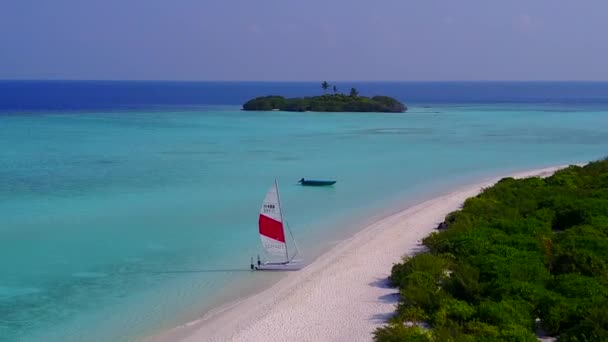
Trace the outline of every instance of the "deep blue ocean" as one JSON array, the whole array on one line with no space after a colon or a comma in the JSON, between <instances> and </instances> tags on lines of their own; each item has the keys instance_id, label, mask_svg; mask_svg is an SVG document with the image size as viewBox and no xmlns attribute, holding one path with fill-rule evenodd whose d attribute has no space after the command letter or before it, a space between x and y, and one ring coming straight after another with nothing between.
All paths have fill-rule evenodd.
<instances>
[{"instance_id":1,"label":"deep blue ocean","mask_svg":"<svg viewBox=\"0 0 608 342\"><path fill-rule=\"evenodd\" d=\"M323 92L319 83L307 82L179 82L157 81L0 81L0 112L51 111L140 110L190 109L193 107L215 105L239 105L256 96L274 94L288 97L317 95ZM335 82L339 90L348 93L351 87L357 88L362 95L386 95L395 97L407 104L467 104L518 103L568 106L587 105L608 105L608 82Z\"/></svg>"},{"instance_id":2,"label":"deep blue ocean","mask_svg":"<svg viewBox=\"0 0 608 342\"><path fill-rule=\"evenodd\" d=\"M279 183L285 215L308 262L384 214L485 177L542 167L594 160L608 156L608 83L478 82L336 83L345 93L355 86L363 96L381 94L396 97L409 106L407 113L297 113L240 111L240 104L252 97L271 94L290 96L322 94L320 83L216 82L0 81L0 341L114 341L139 340L203 315L219 305L249 295L279 279L283 275L249 272L249 257L260 252L256 220L264 195L276 177ZM306 188L295 183L302 177L335 179L339 182L332 188Z\"/></svg>"}]
</instances>

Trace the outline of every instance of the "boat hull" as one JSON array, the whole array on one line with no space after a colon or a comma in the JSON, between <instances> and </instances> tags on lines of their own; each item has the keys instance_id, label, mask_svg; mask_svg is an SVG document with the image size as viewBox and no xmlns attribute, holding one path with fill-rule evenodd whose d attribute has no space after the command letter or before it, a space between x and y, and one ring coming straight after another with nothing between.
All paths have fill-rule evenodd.
<instances>
[{"instance_id":1,"label":"boat hull","mask_svg":"<svg viewBox=\"0 0 608 342\"><path fill-rule=\"evenodd\" d=\"M300 180L300 182L299 183L304 186L330 186L336 183L336 181L332 181L316 180Z\"/></svg>"},{"instance_id":2,"label":"boat hull","mask_svg":"<svg viewBox=\"0 0 608 342\"><path fill-rule=\"evenodd\" d=\"M299 270L304 267L304 264L300 261L295 260L288 263L263 263L259 265L255 265L253 269L260 271L294 271Z\"/></svg>"}]
</instances>

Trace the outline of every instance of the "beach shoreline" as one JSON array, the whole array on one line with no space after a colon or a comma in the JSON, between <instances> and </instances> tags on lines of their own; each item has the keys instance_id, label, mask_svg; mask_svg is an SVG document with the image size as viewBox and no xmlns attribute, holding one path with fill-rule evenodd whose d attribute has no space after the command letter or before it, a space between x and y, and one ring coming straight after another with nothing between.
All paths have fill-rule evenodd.
<instances>
[{"instance_id":1,"label":"beach shoreline","mask_svg":"<svg viewBox=\"0 0 608 342\"><path fill-rule=\"evenodd\" d=\"M421 244L423 238L431 234L450 212L459 209L464 201L505 177L522 178L536 176L546 177L567 165L532 170L488 178L475 183L459 187L430 199L424 200L378 219L316 258L302 270L289 273L272 286L258 293L216 308L197 320L184 324L147 339L151 341L257 341L311 340L328 341L346 340L353 341L369 341L372 337L371 333L393 315L398 298L398 291L387 284L392 265L399 262L404 255L412 255L424 248Z\"/></svg>"}]
</instances>

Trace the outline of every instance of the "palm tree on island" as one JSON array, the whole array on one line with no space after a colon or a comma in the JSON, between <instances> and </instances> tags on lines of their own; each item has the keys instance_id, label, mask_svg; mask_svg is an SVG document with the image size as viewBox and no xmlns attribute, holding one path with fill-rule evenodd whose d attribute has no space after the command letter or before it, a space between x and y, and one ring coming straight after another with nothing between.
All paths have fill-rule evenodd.
<instances>
[{"instance_id":1,"label":"palm tree on island","mask_svg":"<svg viewBox=\"0 0 608 342\"><path fill-rule=\"evenodd\" d=\"M350 93L350 97L356 98L358 95L359 94L357 90L355 89L357 88L351 88Z\"/></svg>"},{"instance_id":2,"label":"palm tree on island","mask_svg":"<svg viewBox=\"0 0 608 342\"><path fill-rule=\"evenodd\" d=\"M334 84L333 88L333 92L335 95L338 91L338 89Z\"/></svg>"},{"instance_id":3,"label":"palm tree on island","mask_svg":"<svg viewBox=\"0 0 608 342\"><path fill-rule=\"evenodd\" d=\"M330 87L330 85L327 81L323 81L321 85L322 89L326 92Z\"/></svg>"}]
</instances>

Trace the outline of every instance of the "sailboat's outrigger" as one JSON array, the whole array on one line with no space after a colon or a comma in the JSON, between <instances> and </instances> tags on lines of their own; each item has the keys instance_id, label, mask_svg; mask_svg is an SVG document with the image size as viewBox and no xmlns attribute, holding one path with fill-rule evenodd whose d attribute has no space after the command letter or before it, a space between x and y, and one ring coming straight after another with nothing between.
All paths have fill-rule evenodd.
<instances>
[{"instance_id":1,"label":"sailboat's outrigger","mask_svg":"<svg viewBox=\"0 0 608 342\"><path fill-rule=\"evenodd\" d=\"M263 247L266 253L272 260L262 261L258 254L256 265L251 257L251 270L296 270L302 267L301 261L294 258L300 254L298 248L288 224L287 227L294 243L296 252L290 259L285 237L284 222L281 207L277 181L276 180L267 193L262 206L259 217L259 231Z\"/></svg>"},{"instance_id":2,"label":"sailboat's outrigger","mask_svg":"<svg viewBox=\"0 0 608 342\"><path fill-rule=\"evenodd\" d=\"M253 256L251 259L251 266L250 266L252 270L271 270L284 271L297 270L301 269L303 265L300 260L293 260L285 262L262 262L258 254L257 260L257 264L253 264Z\"/></svg>"}]
</instances>

